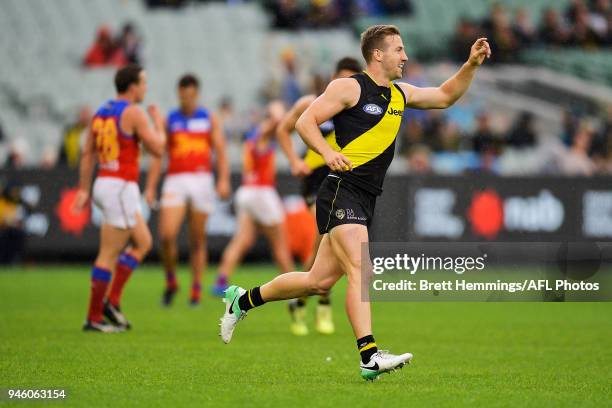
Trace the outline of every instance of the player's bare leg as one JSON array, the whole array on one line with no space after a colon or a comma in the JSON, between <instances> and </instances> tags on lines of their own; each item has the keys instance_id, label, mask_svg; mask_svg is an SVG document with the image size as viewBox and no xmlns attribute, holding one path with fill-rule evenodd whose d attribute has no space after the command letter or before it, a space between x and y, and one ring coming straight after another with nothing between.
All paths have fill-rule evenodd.
<instances>
[{"instance_id":1,"label":"player's bare leg","mask_svg":"<svg viewBox=\"0 0 612 408\"><path fill-rule=\"evenodd\" d=\"M104 332L112 332L116 331L112 326L105 323L103 318L104 306L104 301L112 276L117 260L121 252L127 243L131 232L127 229L121 229L105 223L100 227L100 237L99 250L92 269L90 296L87 319L83 329Z\"/></svg>"},{"instance_id":2,"label":"player's bare leg","mask_svg":"<svg viewBox=\"0 0 612 408\"><path fill-rule=\"evenodd\" d=\"M189 232L190 254L190 260L192 275L192 283L190 299L190 303L193 307L199 304L201 296L201 284L204 271L206 270L208 258L206 243L206 235L205 230L208 217L208 214L197 210L192 207L189 213Z\"/></svg>"},{"instance_id":3,"label":"player's bare leg","mask_svg":"<svg viewBox=\"0 0 612 408\"><path fill-rule=\"evenodd\" d=\"M295 269L288 247L284 229L282 224L276 224L278 225L266 226L260 226L260 230L267 239L271 249L273 258L277 264L282 273L290 272Z\"/></svg>"},{"instance_id":4,"label":"player's bare leg","mask_svg":"<svg viewBox=\"0 0 612 408\"><path fill-rule=\"evenodd\" d=\"M152 238L151 233L146 223L140 213L135 214L136 223L129 231L130 244L121 254L116 265L112 284L108 293L105 303L104 314L113 324L128 329L132 326L121 311L120 304L124 288L134 271L150 251L152 247Z\"/></svg>"},{"instance_id":5,"label":"player's bare leg","mask_svg":"<svg viewBox=\"0 0 612 408\"><path fill-rule=\"evenodd\" d=\"M248 291L236 286L229 286L224 300L226 304L226 311L221 321L221 338L226 344L230 341L237 322L242 319L250 308L261 305L266 302L291 299L303 296L326 293L340 278L343 273L333 254L329 240L328 233L323 238L313 266L309 272L290 272L279 275L271 281L261 286Z\"/></svg>"},{"instance_id":6,"label":"player's bare leg","mask_svg":"<svg viewBox=\"0 0 612 408\"><path fill-rule=\"evenodd\" d=\"M361 248L363 242L368 242L368 233L367 229L364 225L354 224L338 225L329 232L333 253L347 276L348 283L347 284L345 305L347 314L356 338L360 338L371 333L371 319L370 302L362 300L361 292L362 290L362 259ZM370 255L365 255L368 259Z\"/></svg>"},{"instance_id":7,"label":"player's bare leg","mask_svg":"<svg viewBox=\"0 0 612 408\"><path fill-rule=\"evenodd\" d=\"M223 252L219 269L217 280L213 289L213 293L219 296L223 296L236 266L241 260L244 255L253 245L255 241L257 231L255 223L247 213L241 212L238 217L238 222L237 229L230 242Z\"/></svg>"},{"instance_id":8,"label":"player's bare leg","mask_svg":"<svg viewBox=\"0 0 612 408\"><path fill-rule=\"evenodd\" d=\"M310 294L326 293L345 272L349 280L346 300L347 313L355 334L361 358L360 368L362 378L370 380L376 379L380 374L400 368L412 359L412 354L393 355L385 351L379 351L371 333L370 303L361 301L361 283L363 278L361 268L361 242L367 242L367 230L365 226L348 224L335 227L330 234L326 234L323 238L316 259L310 272L292 272L280 275L270 282L246 291L238 286L232 286L228 289L225 300L226 310L221 322L221 337L226 344L230 341L237 323L245 317L248 310L270 301L286 299ZM370 265L366 267L371 270Z\"/></svg>"},{"instance_id":9,"label":"player's bare leg","mask_svg":"<svg viewBox=\"0 0 612 408\"><path fill-rule=\"evenodd\" d=\"M158 233L160 241L160 255L165 272L166 286L162 299L162 304L167 307L171 304L178 287L176 276L176 270L178 255L178 251L177 240L181 225L184 219L187 209L186 205L180 205L176 206L164 206L160 209Z\"/></svg>"},{"instance_id":10,"label":"player's bare leg","mask_svg":"<svg viewBox=\"0 0 612 408\"><path fill-rule=\"evenodd\" d=\"M282 274L294 270L294 266L286 242L285 231L281 224L272 226L262 226L261 230L268 240L272 251L273 256ZM291 299L288 303L289 310L291 318L290 331L297 336L303 336L308 334L308 328L306 324L306 310L303 302L298 306L298 299Z\"/></svg>"}]
</instances>

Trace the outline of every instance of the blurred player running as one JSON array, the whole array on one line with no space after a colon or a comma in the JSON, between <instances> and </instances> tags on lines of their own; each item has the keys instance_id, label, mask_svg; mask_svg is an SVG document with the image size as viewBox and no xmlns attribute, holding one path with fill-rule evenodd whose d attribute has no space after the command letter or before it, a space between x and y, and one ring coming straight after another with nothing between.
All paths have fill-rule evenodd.
<instances>
[{"instance_id":1,"label":"blurred player running","mask_svg":"<svg viewBox=\"0 0 612 408\"><path fill-rule=\"evenodd\" d=\"M150 127L145 113L137 104L143 101L147 90L146 72L138 65L132 64L118 70L115 77L116 98L108 101L96 112L84 147L80 165L80 176L79 189L74 206L75 211L80 211L88 204L93 170L97 158L98 172L93 188L93 202L103 213L103 220L100 230L99 251L92 270L89 310L83 329L89 331L112 332L130 328L130 324L119 308L123 289L132 273L152 247L152 238L147 225L141 215L139 184L139 141L152 155L162 155L166 139L161 115L156 105L149 106L148 111L153 121L154 129ZM105 323L103 316L107 318L113 325ZM110 291L106 292L112 277Z\"/></svg>"},{"instance_id":2,"label":"blurred player running","mask_svg":"<svg viewBox=\"0 0 612 408\"><path fill-rule=\"evenodd\" d=\"M291 134L294 130L297 120L308 107L316 99L317 95L312 94L304 96L298 100L285 116L278 127L278 143L290 161L292 175L302 177L301 192L311 212L315 215L315 202L320 185L330 172L321 155L309 148L301 159L292 148ZM316 311L315 326L316 330L323 334L332 334L335 330L332 318L332 312L329 292L319 296L319 300ZM308 335L308 330L306 323L306 306L307 296L289 301L289 310L292 317L291 332L296 335ZM338 61L333 78L347 78L360 72L362 68L359 62L354 58L346 57ZM334 124L332 120L328 120L319 126L322 135L325 139L336 151L340 150L336 143L334 129ZM309 270L312 266L316 252L322 237L318 234L310 257L303 265L304 270Z\"/></svg>"},{"instance_id":3,"label":"blurred player running","mask_svg":"<svg viewBox=\"0 0 612 408\"><path fill-rule=\"evenodd\" d=\"M247 290L231 285L226 292L226 309L221 321L221 337L226 344L231 340L236 324L245 317L248 311L267 302L327 292L343 275L347 274L346 309L361 357L360 372L364 379L373 380L381 374L401 367L412 359L412 353L396 355L378 349L372 334L370 302L361 298L362 282L368 285L371 269L369 254L363 254L363 258L367 260L362 274L362 244L368 242L368 228L371 222L377 196L381 194L385 174L394 156L395 142L405 107L424 109L448 108L467 91L479 66L491 52L485 37L478 39L471 48L469 59L457 73L438 87L420 88L404 83L390 82L402 78L402 71L407 58L399 31L396 26L378 25L369 27L361 36L361 50L367 66L365 71L352 77L333 80L322 95L316 99L298 120L296 128L306 143L322 155L331 171L319 189L316 205L316 215L319 231L323 236L312 268L307 272L292 272L280 275L264 285ZM338 153L323 139L319 126L332 117L335 125L336 141L341 149Z\"/></svg>"},{"instance_id":4,"label":"blurred player running","mask_svg":"<svg viewBox=\"0 0 612 408\"><path fill-rule=\"evenodd\" d=\"M159 236L161 243L160 253L165 270L166 284L161 303L166 306L170 305L178 289L176 274L176 268L178 253L177 240L185 215L189 215L190 260L192 272L192 281L190 303L194 307L200 303L202 276L207 264L206 236L205 232L208 216L213 209L215 190L212 170L212 153L215 152L218 180L216 186L217 194L222 198L228 198L230 191L230 174L222 127L215 115L199 105L199 81L194 75L188 74L180 78L178 85L179 108L169 113L166 125L168 136L168 163L167 174L162 188L159 218ZM151 164L146 187L145 196L150 205L155 204L157 187L161 172L162 160L157 158Z\"/></svg>"},{"instance_id":5,"label":"blurred player running","mask_svg":"<svg viewBox=\"0 0 612 408\"><path fill-rule=\"evenodd\" d=\"M227 288L229 280L236 266L241 260L244 255L254 244L258 230L262 232L268 241L274 259L282 273L293 271L293 264L286 240L283 223L284 219L284 208L275 187L275 154L276 144L274 139L278 124L285 112L281 102L272 102L267 108L266 117L257 128L248 135L243 147L243 163L242 186L236 191L235 202L237 210L238 224L235 234L223 253L219 269L219 274L214 289L215 294L222 295Z\"/></svg>"}]
</instances>

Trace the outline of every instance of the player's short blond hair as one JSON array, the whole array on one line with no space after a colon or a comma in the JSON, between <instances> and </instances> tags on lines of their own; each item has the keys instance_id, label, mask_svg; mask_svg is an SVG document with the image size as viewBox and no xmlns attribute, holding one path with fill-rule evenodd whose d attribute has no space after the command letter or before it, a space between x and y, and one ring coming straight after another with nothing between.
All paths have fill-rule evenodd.
<instances>
[{"instance_id":1,"label":"player's short blond hair","mask_svg":"<svg viewBox=\"0 0 612 408\"><path fill-rule=\"evenodd\" d=\"M367 64L372 60L372 55L375 49L382 49L386 36L400 35L399 29L394 25L373 25L361 34L361 52Z\"/></svg>"}]
</instances>

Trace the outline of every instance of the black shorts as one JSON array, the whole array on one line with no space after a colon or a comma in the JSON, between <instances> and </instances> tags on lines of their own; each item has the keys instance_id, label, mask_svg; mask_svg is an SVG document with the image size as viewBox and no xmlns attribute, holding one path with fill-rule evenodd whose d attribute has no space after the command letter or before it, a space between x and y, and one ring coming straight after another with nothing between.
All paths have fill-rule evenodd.
<instances>
[{"instance_id":1,"label":"black shorts","mask_svg":"<svg viewBox=\"0 0 612 408\"><path fill-rule=\"evenodd\" d=\"M369 227L371 223L374 211L376 200L376 195L370 193L332 174L327 177L323 182L320 187L316 202L316 217L319 233L322 235L329 232L335 226L346 224L359 224Z\"/></svg>"},{"instance_id":2,"label":"black shorts","mask_svg":"<svg viewBox=\"0 0 612 408\"><path fill-rule=\"evenodd\" d=\"M303 178L301 185L301 192L302 196L305 200L308 207L309 207L313 204L315 204L318 192L321 185L329 173L329 168L325 165L315 169L307 176Z\"/></svg>"}]
</instances>

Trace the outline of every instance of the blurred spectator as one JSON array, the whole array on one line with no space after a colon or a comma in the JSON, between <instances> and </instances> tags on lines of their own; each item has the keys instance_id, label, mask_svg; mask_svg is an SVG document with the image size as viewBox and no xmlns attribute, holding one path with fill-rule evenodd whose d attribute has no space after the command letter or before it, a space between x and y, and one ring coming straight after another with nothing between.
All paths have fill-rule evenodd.
<instances>
[{"instance_id":1,"label":"blurred spectator","mask_svg":"<svg viewBox=\"0 0 612 408\"><path fill-rule=\"evenodd\" d=\"M516 59L520 44L514 32L510 23L506 8L500 3L495 3L492 9L490 18L483 23L483 27L486 31L491 48L491 63L501 62L505 63L514 62Z\"/></svg>"},{"instance_id":2,"label":"blurred spectator","mask_svg":"<svg viewBox=\"0 0 612 408\"><path fill-rule=\"evenodd\" d=\"M137 34L135 29L132 23L126 23L122 28L121 32L117 40L117 44L121 49L128 63L134 63L141 64L141 41Z\"/></svg>"},{"instance_id":3,"label":"blurred spectator","mask_svg":"<svg viewBox=\"0 0 612 408\"><path fill-rule=\"evenodd\" d=\"M451 49L452 59L457 62L462 63L465 61L469 53L470 48L479 35L479 27L466 17L461 17L458 22L455 29L455 34L451 43Z\"/></svg>"},{"instance_id":4,"label":"blurred spectator","mask_svg":"<svg viewBox=\"0 0 612 408\"><path fill-rule=\"evenodd\" d=\"M99 28L94 42L87 52L83 60L83 65L92 68L110 65L119 66L126 65L127 59L122 50L115 42L112 37L110 28L106 25L104 25Z\"/></svg>"},{"instance_id":5,"label":"blurred spectator","mask_svg":"<svg viewBox=\"0 0 612 408\"><path fill-rule=\"evenodd\" d=\"M607 34L608 30L608 24L609 18L612 14L612 8L610 0L596 0L589 15L589 25L597 34L601 38L605 38Z\"/></svg>"},{"instance_id":6,"label":"blurred spectator","mask_svg":"<svg viewBox=\"0 0 612 408\"><path fill-rule=\"evenodd\" d=\"M600 172L605 173L612 173L612 104L607 107L606 116L599 131L595 134L593 139L590 153Z\"/></svg>"},{"instance_id":7,"label":"blurred spectator","mask_svg":"<svg viewBox=\"0 0 612 408\"><path fill-rule=\"evenodd\" d=\"M524 47L532 45L536 41L537 37L537 33L530 16L528 10L524 7L519 7L516 11L513 26L513 31L519 43L519 47Z\"/></svg>"},{"instance_id":8,"label":"blurred spectator","mask_svg":"<svg viewBox=\"0 0 612 408\"><path fill-rule=\"evenodd\" d=\"M413 12L413 8L412 4L410 0L380 0L384 14L387 15L394 15L398 14L407 15L411 15Z\"/></svg>"},{"instance_id":9,"label":"blurred spectator","mask_svg":"<svg viewBox=\"0 0 612 408\"><path fill-rule=\"evenodd\" d=\"M575 24L577 17L578 11L587 9L586 5L584 0L572 0L567 7L565 11L565 18L571 25Z\"/></svg>"},{"instance_id":10,"label":"blurred spectator","mask_svg":"<svg viewBox=\"0 0 612 408\"><path fill-rule=\"evenodd\" d=\"M296 30L300 28L303 23L304 17L303 13L298 7L297 0L279 0L277 1L273 1L269 4L269 8L273 15L273 27L279 29L283 29Z\"/></svg>"},{"instance_id":11,"label":"blurred spectator","mask_svg":"<svg viewBox=\"0 0 612 408\"><path fill-rule=\"evenodd\" d=\"M592 128L588 124L581 124L573 138L573 145L559 157L558 164L561 174L569 176L590 176L594 174L595 170L595 166L588 154L591 147L593 132Z\"/></svg>"},{"instance_id":12,"label":"blurred spectator","mask_svg":"<svg viewBox=\"0 0 612 408\"><path fill-rule=\"evenodd\" d=\"M182 7L187 4L188 0L146 0L146 3L148 7L152 8L163 7L174 8L178 8Z\"/></svg>"},{"instance_id":13,"label":"blurred spectator","mask_svg":"<svg viewBox=\"0 0 612 408\"><path fill-rule=\"evenodd\" d=\"M539 38L544 44L561 46L565 44L568 39L568 33L561 20L559 13L554 8L548 8L543 11L539 32Z\"/></svg>"},{"instance_id":14,"label":"blurred spectator","mask_svg":"<svg viewBox=\"0 0 612 408\"><path fill-rule=\"evenodd\" d=\"M407 121L400 132L401 137L400 140L399 152L402 154L407 154L410 149L415 145L424 144L424 135L423 126L421 122L414 120L410 120L412 121Z\"/></svg>"},{"instance_id":15,"label":"blurred spectator","mask_svg":"<svg viewBox=\"0 0 612 408\"><path fill-rule=\"evenodd\" d=\"M429 112L427 120L424 124L425 143L435 152L443 151L443 148L440 142L442 131L445 124L445 121L442 110L433 110Z\"/></svg>"},{"instance_id":16,"label":"blurred spectator","mask_svg":"<svg viewBox=\"0 0 612 408\"><path fill-rule=\"evenodd\" d=\"M66 166L70 168L77 168L79 164L81 144L83 133L88 127L92 117L92 109L88 106L84 106L80 108L76 121L67 126L64 131L58 156L57 165L60 166Z\"/></svg>"},{"instance_id":17,"label":"blurred spectator","mask_svg":"<svg viewBox=\"0 0 612 408\"><path fill-rule=\"evenodd\" d=\"M594 48L603 43L603 39L598 34L590 25L590 19L588 11L586 8L578 8L575 13L575 21L568 43L574 46L580 46L586 48Z\"/></svg>"},{"instance_id":18,"label":"blurred spectator","mask_svg":"<svg viewBox=\"0 0 612 408\"><path fill-rule=\"evenodd\" d=\"M3 127L1 121L0 123L0 144L4 142L5 138Z\"/></svg>"},{"instance_id":19,"label":"blurred spectator","mask_svg":"<svg viewBox=\"0 0 612 408\"><path fill-rule=\"evenodd\" d=\"M517 148L533 147L536 142L536 134L533 114L529 112L521 112L512 128L508 134L507 141L507 145Z\"/></svg>"},{"instance_id":20,"label":"blurred spectator","mask_svg":"<svg viewBox=\"0 0 612 408\"><path fill-rule=\"evenodd\" d=\"M26 155L29 150L29 146L27 140L23 137L19 137L14 139L9 146L9 151L7 159L4 166L7 169L22 169L26 164Z\"/></svg>"},{"instance_id":21,"label":"blurred spectator","mask_svg":"<svg viewBox=\"0 0 612 408\"><path fill-rule=\"evenodd\" d=\"M479 100L472 97L468 94L459 99L454 105L444 111L445 118L458 126L460 132L465 134L473 132L476 121L477 112L480 111L480 107Z\"/></svg>"},{"instance_id":22,"label":"blurred spectator","mask_svg":"<svg viewBox=\"0 0 612 408\"><path fill-rule=\"evenodd\" d=\"M499 137L492 129L490 125L490 115L486 112L481 112L477 118L477 127L472 137L473 149L475 152L480 154L491 153L495 154L499 153L500 149Z\"/></svg>"},{"instance_id":23,"label":"blurred spectator","mask_svg":"<svg viewBox=\"0 0 612 408\"><path fill-rule=\"evenodd\" d=\"M285 105L286 106L291 106L300 98L302 94L297 76L297 63L294 49L286 48L281 55L282 63L285 70L284 77L281 84L281 98Z\"/></svg>"},{"instance_id":24,"label":"blurred spectator","mask_svg":"<svg viewBox=\"0 0 612 408\"><path fill-rule=\"evenodd\" d=\"M25 235L23 222L26 214L26 206L22 203L21 196L21 186L17 183L13 181L9 181L4 188L0 189L0 264L11 264L21 260L25 244Z\"/></svg>"},{"instance_id":25,"label":"blurred spectator","mask_svg":"<svg viewBox=\"0 0 612 408\"><path fill-rule=\"evenodd\" d=\"M431 172L431 154L430 150L426 145L420 144L416 144L409 149L406 153L406 157L407 169L409 173L416 174L423 174Z\"/></svg>"},{"instance_id":26,"label":"blurred spectator","mask_svg":"<svg viewBox=\"0 0 612 408\"><path fill-rule=\"evenodd\" d=\"M576 114L575 114L570 110L568 109L563 112L562 125L562 129L561 133L560 138L564 145L571 146L573 142L573 137L576 132L578 126L579 120Z\"/></svg>"},{"instance_id":27,"label":"blurred spectator","mask_svg":"<svg viewBox=\"0 0 612 408\"><path fill-rule=\"evenodd\" d=\"M419 87L426 87L430 85L426 78L422 66L417 63L409 61L406 66L402 80L412 85ZM423 125L426 121L429 115L428 111L408 108L402 118L403 126L405 126L408 121L416 121Z\"/></svg>"},{"instance_id":28,"label":"blurred spectator","mask_svg":"<svg viewBox=\"0 0 612 408\"><path fill-rule=\"evenodd\" d=\"M331 0L311 0L307 13L306 21L308 26L314 28L322 28L336 26L341 22L341 19L337 12L334 2Z\"/></svg>"}]
</instances>

